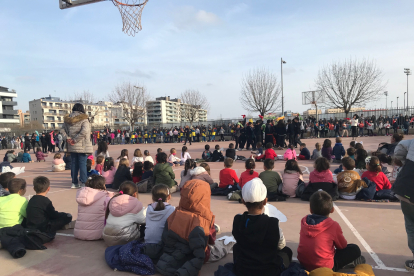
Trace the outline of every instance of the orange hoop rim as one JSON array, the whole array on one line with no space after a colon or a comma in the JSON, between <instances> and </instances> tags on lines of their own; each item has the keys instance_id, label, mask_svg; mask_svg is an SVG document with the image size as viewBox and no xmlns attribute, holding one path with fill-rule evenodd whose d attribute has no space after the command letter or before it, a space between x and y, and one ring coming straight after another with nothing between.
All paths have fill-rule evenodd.
<instances>
[{"instance_id":1,"label":"orange hoop rim","mask_svg":"<svg viewBox=\"0 0 414 276\"><path fill-rule=\"evenodd\" d=\"M149 0L145 0L143 3L139 4L133 4L135 5L127 4L123 3L116 0L111 0L114 2L119 5L126 6L140 6L145 5L148 1Z\"/></svg>"}]
</instances>

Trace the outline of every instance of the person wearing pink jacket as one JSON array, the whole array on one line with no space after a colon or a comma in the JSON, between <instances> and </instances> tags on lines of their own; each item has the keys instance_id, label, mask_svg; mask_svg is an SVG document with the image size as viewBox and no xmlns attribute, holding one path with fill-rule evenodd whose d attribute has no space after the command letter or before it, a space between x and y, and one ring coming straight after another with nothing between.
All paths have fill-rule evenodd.
<instances>
[{"instance_id":1,"label":"person wearing pink jacket","mask_svg":"<svg viewBox=\"0 0 414 276\"><path fill-rule=\"evenodd\" d=\"M110 199L113 197L114 193L106 191L105 184L105 178L98 175L93 175L86 181L86 186L77 191L76 200L78 204L78 215L74 230L74 237L81 240L97 240L102 239L102 233L104 228L106 207Z\"/></svg>"},{"instance_id":2,"label":"person wearing pink jacket","mask_svg":"<svg viewBox=\"0 0 414 276\"><path fill-rule=\"evenodd\" d=\"M285 153L284 154L284 160L287 161L293 159L293 160L297 160L297 155L295 150L293 144L289 144L289 145Z\"/></svg>"}]
</instances>

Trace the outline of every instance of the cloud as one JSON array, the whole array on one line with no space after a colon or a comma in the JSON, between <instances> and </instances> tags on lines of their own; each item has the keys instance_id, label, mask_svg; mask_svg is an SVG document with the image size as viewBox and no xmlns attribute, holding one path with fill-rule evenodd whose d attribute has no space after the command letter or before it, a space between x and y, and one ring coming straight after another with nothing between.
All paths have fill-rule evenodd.
<instances>
[{"instance_id":1,"label":"cloud","mask_svg":"<svg viewBox=\"0 0 414 276\"><path fill-rule=\"evenodd\" d=\"M219 24L223 21L216 14L203 10L197 10L191 6L187 6L180 8L174 12L173 16L174 20L174 24L177 29L185 30L188 29L196 29L205 27L214 26Z\"/></svg>"},{"instance_id":2,"label":"cloud","mask_svg":"<svg viewBox=\"0 0 414 276\"><path fill-rule=\"evenodd\" d=\"M116 73L125 75L135 77L137 77L149 79L153 78L153 75L155 75L155 73L150 71L151 72L146 73L138 69L136 69L136 70L132 72L130 71L126 71L122 70L116 71Z\"/></svg>"}]
</instances>

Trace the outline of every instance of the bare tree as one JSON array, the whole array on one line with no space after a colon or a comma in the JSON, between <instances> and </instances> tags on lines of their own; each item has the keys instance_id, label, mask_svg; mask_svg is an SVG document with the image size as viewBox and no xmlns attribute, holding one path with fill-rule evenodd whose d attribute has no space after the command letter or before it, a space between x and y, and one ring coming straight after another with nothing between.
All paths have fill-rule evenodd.
<instances>
[{"instance_id":1,"label":"bare tree","mask_svg":"<svg viewBox=\"0 0 414 276\"><path fill-rule=\"evenodd\" d=\"M322 91L325 95L327 104L337 108L343 109L347 117L352 107L357 106L365 105L369 102L377 100L384 90L386 84L383 83L383 72L376 66L375 62L365 59L361 61L351 59L344 62L333 62L329 65L319 70L318 76L316 80L317 89Z\"/></svg>"},{"instance_id":2,"label":"bare tree","mask_svg":"<svg viewBox=\"0 0 414 276\"><path fill-rule=\"evenodd\" d=\"M147 113L146 104L150 99L150 96L145 87L142 87L136 84L132 84L131 82L123 82L115 87L115 88L109 96L109 100L115 104L119 104L122 108L122 115L123 119L129 123L132 129L136 123L140 121L143 122Z\"/></svg>"},{"instance_id":3,"label":"bare tree","mask_svg":"<svg viewBox=\"0 0 414 276\"><path fill-rule=\"evenodd\" d=\"M275 112L281 105L281 101L279 100L280 92L281 94L280 86L275 75L268 70L264 68L257 68L244 75L242 81L242 89L240 97L240 101L243 107L247 110L253 112L259 112L263 116L267 113L271 112Z\"/></svg>"},{"instance_id":4,"label":"bare tree","mask_svg":"<svg viewBox=\"0 0 414 276\"><path fill-rule=\"evenodd\" d=\"M209 103L207 97L205 96L197 90L193 90L189 89L182 93L181 92L180 98L182 103L179 112L182 121L188 121L191 126L193 122L199 121L201 116L201 112L207 112L209 109Z\"/></svg>"}]
</instances>

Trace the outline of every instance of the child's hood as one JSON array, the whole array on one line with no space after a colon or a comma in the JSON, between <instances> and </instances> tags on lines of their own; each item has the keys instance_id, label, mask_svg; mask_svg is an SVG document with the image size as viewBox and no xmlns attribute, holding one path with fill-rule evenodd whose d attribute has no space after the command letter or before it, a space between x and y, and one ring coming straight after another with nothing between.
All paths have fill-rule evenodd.
<instances>
[{"instance_id":1,"label":"child's hood","mask_svg":"<svg viewBox=\"0 0 414 276\"><path fill-rule=\"evenodd\" d=\"M336 143L335 146L337 146L341 147L342 145L342 143Z\"/></svg>"},{"instance_id":2,"label":"child's hood","mask_svg":"<svg viewBox=\"0 0 414 276\"><path fill-rule=\"evenodd\" d=\"M299 172L294 170L285 170L284 173L291 174L299 174Z\"/></svg>"},{"instance_id":3,"label":"child's hood","mask_svg":"<svg viewBox=\"0 0 414 276\"><path fill-rule=\"evenodd\" d=\"M202 167L197 167L195 168L194 169L190 171L190 173L192 176L196 176L205 172L207 171Z\"/></svg>"},{"instance_id":4,"label":"child's hood","mask_svg":"<svg viewBox=\"0 0 414 276\"><path fill-rule=\"evenodd\" d=\"M156 202L152 204L151 204L148 206L146 216L149 220L154 221L159 221L163 219L164 218L168 218L175 209L175 207L167 203L163 203L165 204L165 209L163 210L156 211L154 210L157 204Z\"/></svg>"},{"instance_id":5,"label":"child's hood","mask_svg":"<svg viewBox=\"0 0 414 276\"><path fill-rule=\"evenodd\" d=\"M142 210L143 206L141 202L135 197L133 197L129 195L123 194L125 195L120 195L115 197L111 200L109 204L109 208L110 212L113 216L118 217L131 213L137 214L138 213Z\"/></svg>"},{"instance_id":6,"label":"child's hood","mask_svg":"<svg viewBox=\"0 0 414 276\"><path fill-rule=\"evenodd\" d=\"M304 234L308 236L313 238L330 228L332 226L334 222L331 218L323 216L317 215L308 215L303 218L301 222L301 232L303 231Z\"/></svg>"},{"instance_id":7,"label":"child's hood","mask_svg":"<svg viewBox=\"0 0 414 276\"><path fill-rule=\"evenodd\" d=\"M79 205L89 206L98 201L102 198L105 197L110 196L108 192L107 191L95 189L87 187L86 187L79 189L77 193L76 200Z\"/></svg>"}]
</instances>

